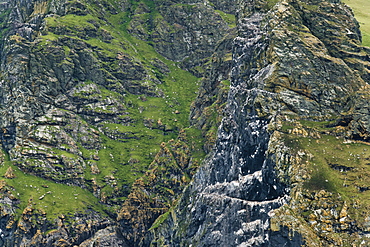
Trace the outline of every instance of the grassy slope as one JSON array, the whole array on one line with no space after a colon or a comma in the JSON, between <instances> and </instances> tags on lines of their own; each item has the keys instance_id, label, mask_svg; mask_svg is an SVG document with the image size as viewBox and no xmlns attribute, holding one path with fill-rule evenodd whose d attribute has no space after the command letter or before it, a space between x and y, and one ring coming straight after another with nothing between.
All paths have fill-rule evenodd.
<instances>
[{"instance_id":1,"label":"grassy slope","mask_svg":"<svg viewBox=\"0 0 370 247\"><path fill-rule=\"evenodd\" d=\"M114 140L100 132L103 147L99 150L87 150L80 147L85 159L97 151L100 159L96 163L101 173L92 175L88 166L84 175L85 179L90 180L94 179L105 195L112 196L113 188L106 182L106 178L114 174L119 189L128 187L147 170L154 157L160 148L160 144L176 138L180 129L186 128L189 124L188 119L191 103L195 98L199 85L199 80L190 73L179 68L176 63L166 59L158 54L151 45L146 42L136 39L126 32L126 22L130 21L126 13L121 13L106 16L108 20L106 22L98 18L100 14L90 14L85 16L69 15L60 17L54 16L46 18L46 27L63 27L70 32L65 35L60 35L50 32L39 37L37 45L41 47L46 46L54 46L53 41L57 42L63 36L68 36L80 40L100 49L105 56L115 58L118 53L128 54L136 59L148 69L150 76L155 77L158 72L152 64L157 58L167 65L170 71L166 74L159 74L162 78L162 84L156 86L164 92L164 97L153 97L142 95L146 100L141 100L139 95L125 94L125 101L131 103L127 110L130 116L135 122L128 126L111 123L103 127L123 133L130 133L135 138L124 140ZM0 168L0 175L4 174L8 167L12 167L17 177L13 179L3 179L15 189L17 197L20 201L19 213L25 208L29 199L33 198L34 208L44 210L49 218L53 218L58 215L82 211L90 207L98 211L107 210L99 204L99 199L93 196L91 192L78 187L59 184L31 175L21 172L9 159ZM76 33L87 28L92 28L92 24L88 22L94 21L111 34L114 39L109 43L102 42L99 38L79 38ZM166 130L145 127L143 121L145 119L152 119L155 125L160 122L165 126ZM114 98L116 93L100 86L103 98ZM94 13L98 7L90 4L91 12ZM119 204L127 198L117 198ZM73 48L65 46L66 52ZM65 155L72 155L66 151ZM137 160L132 164L130 160Z\"/></svg>"},{"instance_id":2,"label":"grassy slope","mask_svg":"<svg viewBox=\"0 0 370 247\"><path fill-rule=\"evenodd\" d=\"M98 199L89 192L76 186L71 186L55 183L23 172L18 169L18 167L14 167L7 156L3 166L0 166L0 174L3 175L9 167L13 168L16 177L12 179L2 177L1 180L5 181L7 185L12 186L15 190L16 199L20 199L20 204L18 210L19 215L28 204L29 199L32 199L32 204L34 208L46 212L49 219L52 219L63 214L65 215L72 212L83 212L87 208L91 208L97 211L102 211L102 208L98 202Z\"/></svg>"},{"instance_id":3,"label":"grassy slope","mask_svg":"<svg viewBox=\"0 0 370 247\"><path fill-rule=\"evenodd\" d=\"M368 46L370 47L370 1L368 0L343 0L343 2L347 4L353 9L356 19L359 21L361 30L363 37L363 45Z\"/></svg>"}]
</instances>

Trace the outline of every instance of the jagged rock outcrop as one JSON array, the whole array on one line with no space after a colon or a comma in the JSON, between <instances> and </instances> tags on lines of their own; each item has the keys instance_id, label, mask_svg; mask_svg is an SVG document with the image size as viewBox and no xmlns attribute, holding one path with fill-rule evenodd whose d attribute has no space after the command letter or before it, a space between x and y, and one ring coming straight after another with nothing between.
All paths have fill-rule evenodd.
<instances>
[{"instance_id":1,"label":"jagged rock outcrop","mask_svg":"<svg viewBox=\"0 0 370 247\"><path fill-rule=\"evenodd\" d=\"M352 190L362 186L348 178L354 174L347 171L366 171L366 142L358 143L359 151L354 151L355 146L347 146L359 162L347 169L339 168L348 166L347 154L340 154L341 147L346 142L342 137L366 140L368 132L367 112L369 91L368 70L370 65L368 48L361 47L361 37L357 23L348 7L338 1L304 0L262 1L239 1L238 32L233 44L233 64L230 89L225 110L225 115L218 130L215 148L211 155L197 173L192 183L185 191L178 205L170 212L162 225L153 231L154 236L153 246L227 246L342 246L346 244L368 244L366 219L369 213L365 202L361 203L356 199L350 199L356 211L348 212L347 196L362 198L368 196ZM335 152L327 147L338 147Z\"/></svg>"}]
</instances>

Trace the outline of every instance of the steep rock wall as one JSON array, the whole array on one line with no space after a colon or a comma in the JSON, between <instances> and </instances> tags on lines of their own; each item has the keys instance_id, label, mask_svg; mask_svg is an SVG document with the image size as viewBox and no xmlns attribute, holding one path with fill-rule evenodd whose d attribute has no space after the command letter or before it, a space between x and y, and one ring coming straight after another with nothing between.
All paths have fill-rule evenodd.
<instances>
[{"instance_id":1,"label":"steep rock wall","mask_svg":"<svg viewBox=\"0 0 370 247\"><path fill-rule=\"evenodd\" d=\"M357 138L365 140L368 133L367 111L369 54L369 49L360 46L361 38L357 23L348 7L337 1L292 0L284 1L239 1L238 33L233 45L233 61L231 83L224 117L218 130L214 151L197 173L193 182L185 191L178 205L168 215L162 226L154 230L153 246L211 246L215 245L246 246L319 246L368 243L366 225L361 218L368 214L365 201L360 207L356 199L350 200L363 215L356 218L356 211L347 212L346 199L350 195L356 198L368 197L358 192L346 190L352 185L339 184L348 174L333 165L332 159L342 162L352 170L364 171L362 166L369 155L365 152L358 156L360 166L356 168L344 161L340 150L328 150L327 155L318 153L315 143L340 147L346 141L342 138ZM346 121L342 121L346 116L355 116ZM359 144L356 148L368 150ZM353 135L360 129L362 134ZM324 155L324 161L318 158Z\"/></svg>"}]
</instances>

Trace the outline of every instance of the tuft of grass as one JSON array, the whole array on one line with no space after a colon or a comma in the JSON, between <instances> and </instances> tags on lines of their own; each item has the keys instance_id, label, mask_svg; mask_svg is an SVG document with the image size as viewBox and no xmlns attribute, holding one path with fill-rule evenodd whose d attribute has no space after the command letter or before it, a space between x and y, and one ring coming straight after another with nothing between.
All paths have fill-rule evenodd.
<instances>
[{"instance_id":1,"label":"tuft of grass","mask_svg":"<svg viewBox=\"0 0 370 247\"><path fill-rule=\"evenodd\" d=\"M157 228L167 219L168 219L169 215L170 215L170 211L167 211L167 212L158 217L149 230L149 231L153 230Z\"/></svg>"},{"instance_id":2,"label":"tuft of grass","mask_svg":"<svg viewBox=\"0 0 370 247\"><path fill-rule=\"evenodd\" d=\"M236 26L236 19L235 15L229 14L226 13L220 10L216 10L216 11L221 17L229 26L231 28L237 27Z\"/></svg>"},{"instance_id":3,"label":"tuft of grass","mask_svg":"<svg viewBox=\"0 0 370 247\"><path fill-rule=\"evenodd\" d=\"M265 8L267 10L269 10L275 6L277 2L278 4L279 0L270 0L268 1L267 2Z\"/></svg>"}]
</instances>

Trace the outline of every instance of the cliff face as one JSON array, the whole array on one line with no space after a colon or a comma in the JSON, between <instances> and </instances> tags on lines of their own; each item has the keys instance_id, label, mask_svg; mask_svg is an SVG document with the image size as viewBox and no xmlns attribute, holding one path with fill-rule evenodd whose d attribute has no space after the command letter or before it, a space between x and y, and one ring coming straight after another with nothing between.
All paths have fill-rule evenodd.
<instances>
[{"instance_id":1,"label":"cliff face","mask_svg":"<svg viewBox=\"0 0 370 247\"><path fill-rule=\"evenodd\" d=\"M353 17L349 8L338 1L240 1L237 36L233 43L233 62L231 74L231 86L228 94L224 117L218 129L215 148L195 176L194 180L184 193L177 207L172 209L161 227L154 230L155 238L152 246L211 246L215 245L248 246L342 246L353 244L357 246L368 243L367 173L369 123L368 119L369 77L369 49L361 46L361 37L358 24Z\"/></svg>"},{"instance_id":2,"label":"cliff face","mask_svg":"<svg viewBox=\"0 0 370 247\"><path fill-rule=\"evenodd\" d=\"M205 154L202 148L203 138L199 129L189 127L188 120L191 102L196 98L200 77L207 68L208 59L217 43L233 29L233 13L235 6L232 1L191 2L163 1L53 1L31 0L27 1L4 1L0 4L1 18L1 44L0 137L2 145L0 174L4 174L2 181L1 232L1 244L7 246L38 246L103 245L114 241L118 245L137 245L156 218L170 207L175 196L189 181ZM149 198L137 196L148 187L152 185ZM143 214L134 214L146 199L151 201L144 206ZM117 227L122 236L116 234ZM146 216L147 210L153 214ZM149 179L140 179L144 175ZM140 224L136 226L136 218Z\"/></svg>"},{"instance_id":3,"label":"cliff face","mask_svg":"<svg viewBox=\"0 0 370 247\"><path fill-rule=\"evenodd\" d=\"M369 210L368 148L370 122L369 111L370 49L362 46L359 25L346 5L334 0L230 1L124 0L120 1L70 0L11 0L0 3L1 46L0 55L0 138L2 146L0 153L1 194L0 221L0 244L6 246L115 246L252 246L341 246L368 244Z\"/></svg>"}]
</instances>

